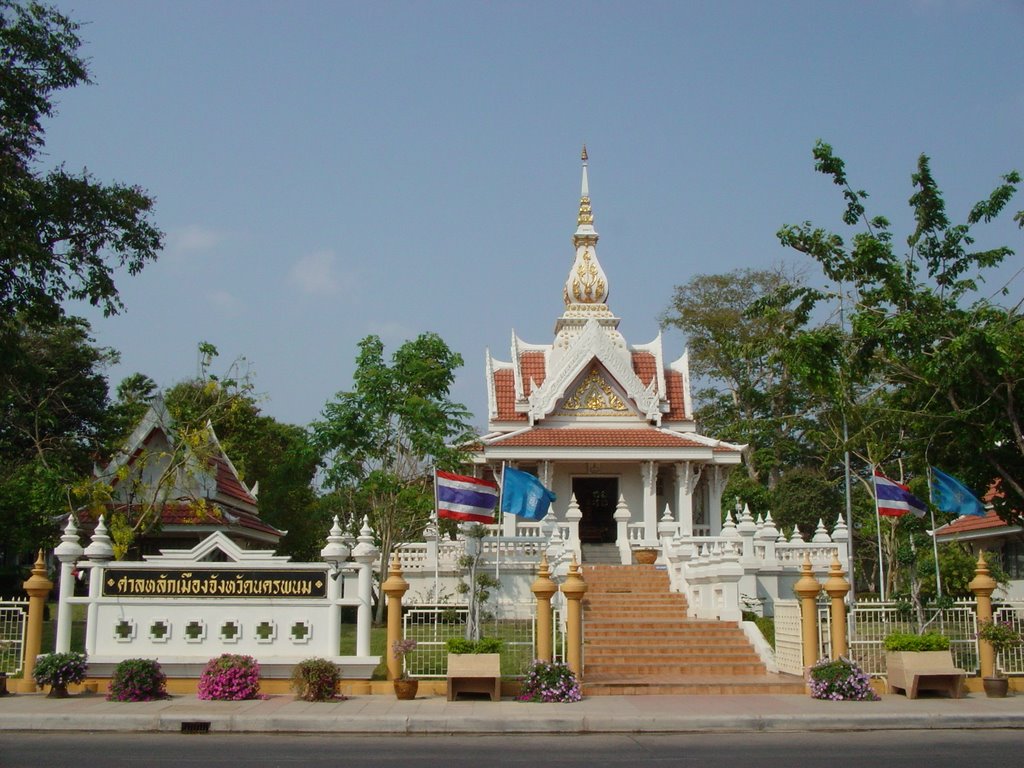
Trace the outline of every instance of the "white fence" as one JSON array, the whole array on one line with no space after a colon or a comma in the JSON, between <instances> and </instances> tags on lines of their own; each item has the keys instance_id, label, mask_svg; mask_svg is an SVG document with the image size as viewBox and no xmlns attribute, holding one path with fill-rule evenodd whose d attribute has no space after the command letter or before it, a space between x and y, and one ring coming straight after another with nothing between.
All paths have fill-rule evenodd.
<instances>
[{"instance_id":1,"label":"white fence","mask_svg":"<svg viewBox=\"0 0 1024 768\"><path fill-rule=\"evenodd\" d=\"M406 639L416 639L417 648L405 658L405 672L417 678L445 677L447 671L448 639L465 637L468 606L445 604L417 604L408 607L403 614L403 634ZM481 620L480 637L495 638L501 641L502 675L520 676L536 656L536 604L500 604L494 605L488 619ZM554 610L552 648L557 659L565 659L565 637L562 611Z\"/></svg>"},{"instance_id":2,"label":"white fence","mask_svg":"<svg viewBox=\"0 0 1024 768\"><path fill-rule=\"evenodd\" d=\"M0 602L0 672L13 676L18 675L22 671L28 607L28 600L13 600Z\"/></svg>"},{"instance_id":3,"label":"white fence","mask_svg":"<svg viewBox=\"0 0 1024 768\"><path fill-rule=\"evenodd\" d=\"M951 655L956 666L976 675L980 668L977 634L976 602L972 601L959 601L946 608L925 607L923 623L919 620L916 611L909 610L906 604L891 602L858 601L848 615L848 632L849 654L867 674L878 676L886 674L884 638L893 632L916 634L927 631L936 632L949 638ZM1018 648L996 656L996 668L1008 675L1024 674L1024 649ZM1013 624L1018 631L1024 630L1024 603L1008 603L995 607L994 620ZM830 612L827 603L818 602L820 657L831 657ZM778 639L778 619L776 630Z\"/></svg>"},{"instance_id":4,"label":"white fence","mask_svg":"<svg viewBox=\"0 0 1024 768\"><path fill-rule=\"evenodd\" d=\"M803 676L803 652L801 628L801 615L799 601L795 600L775 600L775 652L776 662L781 672Z\"/></svg>"}]
</instances>

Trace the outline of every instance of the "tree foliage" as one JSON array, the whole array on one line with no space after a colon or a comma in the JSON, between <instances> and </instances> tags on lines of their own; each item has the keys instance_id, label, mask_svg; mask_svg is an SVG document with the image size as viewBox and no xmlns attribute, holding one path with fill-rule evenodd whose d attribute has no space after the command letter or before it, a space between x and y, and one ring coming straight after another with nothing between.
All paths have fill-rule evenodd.
<instances>
[{"instance_id":1,"label":"tree foliage","mask_svg":"<svg viewBox=\"0 0 1024 768\"><path fill-rule=\"evenodd\" d=\"M54 519L71 511L79 501L80 482L90 474L94 457L108 445L117 427L110 420L105 368L116 360L115 352L94 345L87 321L75 318L64 318L43 324L22 321L14 325L0 377L0 540L5 541L13 553L32 550L53 540L56 529Z\"/></svg>"},{"instance_id":2,"label":"tree foliage","mask_svg":"<svg viewBox=\"0 0 1024 768\"><path fill-rule=\"evenodd\" d=\"M431 467L454 469L466 454L459 447L472 437L468 424L469 411L449 398L455 372L464 363L460 354L453 352L437 334L425 333L397 348L389 362L384 359L384 345L378 336L368 336L360 342L352 389L338 393L323 409L323 418L313 426L319 448L326 455L325 483L344 498L348 526L354 529L363 513L369 515L373 529L380 540L382 570L388 561L393 545L423 531L433 505Z\"/></svg>"},{"instance_id":3,"label":"tree foliage","mask_svg":"<svg viewBox=\"0 0 1024 768\"><path fill-rule=\"evenodd\" d=\"M8 342L16 331L7 320L17 315L32 321L51 321L65 314L61 303L67 299L86 300L109 315L123 308L114 282L114 270L123 266L132 275L157 256L163 236L148 219L154 202L141 188L118 183L102 185L85 170L75 173L61 166L47 170L40 167L45 141L44 120L55 115L54 96L59 91L90 82L85 60L79 55L79 25L53 8L34 2L17 4L11 0L0 0L0 319L0 342Z\"/></svg>"},{"instance_id":4,"label":"tree foliage","mask_svg":"<svg viewBox=\"0 0 1024 768\"><path fill-rule=\"evenodd\" d=\"M952 224L927 156L921 155L911 179L914 191L909 200L915 226L900 253L888 219L867 214L867 193L850 185L843 161L822 141L814 147L815 167L842 189L846 205L841 221L856 230L847 242L840 235L810 224L784 226L779 233L780 242L814 258L828 279L850 289L849 335L845 339L834 329L810 329L795 335L788 349L794 369L811 384L823 384L848 397L844 382L877 382L877 407L900 425L899 449L919 476L929 463L939 464L982 491L998 478L1005 496L996 502L1002 516L1024 508L1024 429L1018 403L1024 368L1024 331L1018 298L1005 307L978 293L987 271L1014 253L1008 246L975 248L976 227L997 218L1011 200L1021 180L1017 172L1007 173L993 191L971 208L963 224ZM810 305L835 297L803 288L800 299Z\"/></svg>"},{"instance_id":5,"label":"tree foliage","mask_svg":"<svg viewBox=\"0 0 1024 768\"><path fill-rule=\"evenodd\" d=\"M808 400L803 389L795 385L786 358L777 353L788 339L807 319L782 300L770 305L759 303L768 296L776 297L798 279L779 268L770 270L741 269L718 275L695 274L685 285L676 285L670 307L659 316L662 327L675 326L687 334L691 370L708 385L698 390L696 407L703 429L718 438L749 445L744 458L749 478L772 488L786 467L802 462L808 451L804 433L808 427Z\"/></svg>"}]
</instances>

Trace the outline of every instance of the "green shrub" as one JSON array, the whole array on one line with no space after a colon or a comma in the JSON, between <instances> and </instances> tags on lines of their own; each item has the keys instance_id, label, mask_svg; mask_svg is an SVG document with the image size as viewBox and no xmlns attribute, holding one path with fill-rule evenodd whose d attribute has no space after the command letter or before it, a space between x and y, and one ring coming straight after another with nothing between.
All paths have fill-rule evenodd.
<instances>
[{"instance_id":1,"label":"green shrub","mask_svg":"<svg viewBox=\"0 0 1024 768\"><path fill-rule=\"evenodd\" d=\"M116 665L108 689L107 700L127 702L149 701L167 698L166 683L166 676L163 672L158 661L149 659L124 659Z\"/></svg>"},{"instance_id":2,"label":"green shrub","mask_svg":"<svg viewBox=\"0 0 1024 768\"><path fill-rule=\"evenodd\" d=\"M344 697L336 694L336 690L340 677L339 669L336 664L328 660L320 658L310 658L302 661L294 667L291 680L291 686L299 698L308 701L325 701Z\"/></svg>"},{"instance_id":3,"label":"green shrub","mask_svg":"<svg viewBox=\"0 0 1024 768\"><path fill-rule=\"evenodd\" d=\"M479 640L474 642L460 637L458 638L449 638L446 642L446 647L449 653L458 654L499 653L503 650L504 645L504 641L499 638L487 637L483 637Z\"/></svg>"},{"instance_id":4,"label":"green shrub","mask_svg":"<svg viewBox=\"0 0 1024 768\"><path fill-rule=\"evenodd\" d=\"M925 651L935 651L948 650L950 646L949 638L937 632L928 632L923 634L903 633L890 633L884 640L884 646L887 651L908 651L912 652Z\"/></svg>"}]
</instances>

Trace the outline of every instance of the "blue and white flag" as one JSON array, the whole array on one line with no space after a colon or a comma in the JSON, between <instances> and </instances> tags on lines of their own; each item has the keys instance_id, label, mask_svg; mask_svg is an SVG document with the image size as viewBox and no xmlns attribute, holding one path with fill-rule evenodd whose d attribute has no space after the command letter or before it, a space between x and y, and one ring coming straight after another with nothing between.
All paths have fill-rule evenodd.
<instances>
[{"instance_id":1,"label":"blue and white flag","mask_svg":"<svg viewBox=\"0 0 1024 768\"><path fill-rule=\"evenodd\" d=\"M556 500L556 495L545 487L535 476L517 469L506 467L503 473L501 504L501 511L529 520L540 521L546 516L551 502Z\"/></svg>"},{"instance_id":2,"label":"blue and white flag","mask_svg":"<svg viewBox=\"0 0 1024 768\"><path fill-rule=\"evenodd\" d=\"M879 515L899 517L911 512L918 517L923 517L927 510L926 504L912 493L906 486L890 479L876 469L873 474L876 496L876 506Z\"/></svg>"},{"instance_id":3,"label":"blue and white flag","mask_svg":"<svg viewBox=\"0 0 1024 768\"><path fill-rule=\"evenodd\" d=\"M971 515L978 516L984 516L986 512L984 505L962 482L934 467L931 467L931 490L933 503L944 512L951 512L961 516Z\"/></svg>"},{"instance_id":4,"label":"blue and white flag","mask_svg":"<svg viewBox=\"0 0 1024 768\"><path fill-rule=\"evenodd\" d=\"M470 522L493 523L495 519L494 513L498 497L498 485L494 482L443 471L435 471L435 482L438 517Z\"/></svg>"}]
</instances>

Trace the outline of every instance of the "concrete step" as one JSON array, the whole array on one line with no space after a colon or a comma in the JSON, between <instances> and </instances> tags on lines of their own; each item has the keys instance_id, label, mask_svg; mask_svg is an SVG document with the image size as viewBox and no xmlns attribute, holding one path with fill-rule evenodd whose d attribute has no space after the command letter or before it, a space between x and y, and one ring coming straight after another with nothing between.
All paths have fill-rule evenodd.
<instances>
[{"instance_id":1,"label":"concrete step","mask_svg":"<svg viewBox=\"0 0 1024 768\"><path fill-rule=\"evenodd\" d=\"M790 675L763 673L765 674L739 676L703 675L688 675L662 676L658 679L623 676L587 676L583 685L583 693L587 696L618 695L725 695L784 694L805 695L805 684L801 678Z\"/></svg>"}]
</instances>

